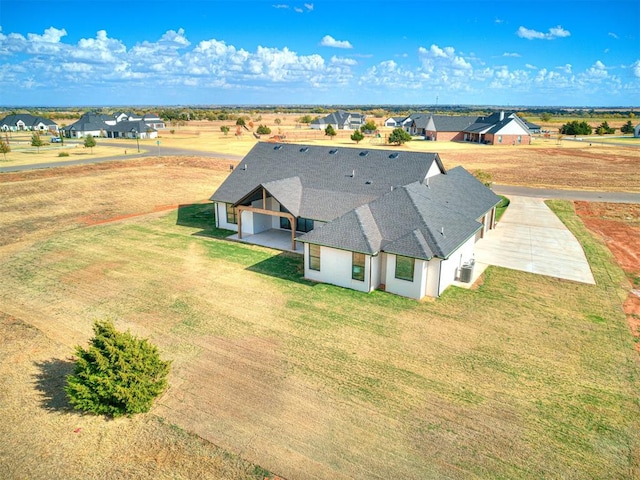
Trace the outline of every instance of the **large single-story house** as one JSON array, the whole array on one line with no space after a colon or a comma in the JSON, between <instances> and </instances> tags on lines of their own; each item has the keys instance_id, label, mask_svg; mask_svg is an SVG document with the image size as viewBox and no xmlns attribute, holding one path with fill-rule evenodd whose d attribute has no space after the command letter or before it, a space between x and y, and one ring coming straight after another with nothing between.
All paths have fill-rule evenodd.
<instances>
[{"instance_id":1,"label":"large single-story house","mask_svg":"<svg viewBox=\"0 0 640 480\"><path fill-rule=\"evenodd\" d=\"M378 289L412 298L437 297L458 278L462 266L473 261L475 244L487 231L495 227L495 211L500 198L460 166L446 171L437 153L410 152L397 150L372 150L287 144L257 143L210 198L214 203L216 227L236 231L238 240L278 231L290 237L293 251L300 242L303 246L305 278L366 292Z\"/></svg>"},{"instance_id":2,"label":"large single-story house","mask_svg":"<svg viewBox=\"0 0 640 480\"><path fill-rule=\"evenodd\" d=\"M384 122L384 126L393 128L404 127L404 123L402 122L407 122L409 118L409 117L404 116L400 116L398 117L391 117L387 118Z\"/></svg>"},{"instance_id":3,"label":"large single-story house","mask_svg":"<svg viewBox=\"0 0 640 480\"><path fill-rule=\"evenodd\" d=\"M58 125L51 120L40 116L36 116L29 114L10 114L0 121L0 130L5 131L27 131L50 132L58 132Z\"/></svg>"},{"instance_id":4,"label":"large single-story house","mask_svg":"<svg viewBox=\"0 0 640 480\"><path fill-rule=\"evenodd\" d=\"M81 138L90 134L95 137L120 138L157 138L157 130L155 126L161 125L164 129L164 123L154 114L140 116L119 112L113 115L108 115L90 112L82 115L80 119L74 123L62 129L62 131L66 137L75 138Z\"/></svg>"},{"instance_id":5,"label":"large single-story house","mask_svg":"<svg viewBox=\"0 0 640 480\"><path fill-rule=\"evenodd\" d=\"M531 144L531 134L540 132L540 126L521 119L514 113L497 112L488 116L443 115L426 113L413 113L400 122L394 119L396 126L401 126L409 133L414 136L420 136L432 141L465 141L498 145Z\"/></svg>"},{"instance_id":6,"label":"large single-story house","mask_svg":"<svg viewBox=\"0 0 640 480\"><path fill-rule=\"evenodd\" d=\"M531 142L531 133L525 122L514 113L506 114L501 111L486 117L479 117L475 122L464 129L463 133L465 141L495 145L529 145Z\"/></svg>"},{"instance_id":7,"label":"large single-story house","mask_svg":"<svg viewBox=\"0 0 640 480\"><path fill-rule=\"evenodd\" d=\"M365 124L365 115L355 112L348 112L340 110L330 114L323 118L319 118L312 121L309 128L321 130L326 129L328 125L332 125L333 128L337 130L357 130Z\"/></svg>"}]
</instances>

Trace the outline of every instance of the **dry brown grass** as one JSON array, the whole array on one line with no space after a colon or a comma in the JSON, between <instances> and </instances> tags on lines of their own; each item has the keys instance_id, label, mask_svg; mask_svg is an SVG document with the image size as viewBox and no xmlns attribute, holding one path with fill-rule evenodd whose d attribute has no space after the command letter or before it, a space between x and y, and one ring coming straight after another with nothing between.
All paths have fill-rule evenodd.
<instances>
[{"instance_id":1,"label":"dry brown grass","mask_svg":"<svg viewBox=\"0 0 640 480\"><path fill-rule=\"evenodd\" d=\"M1 214L0 280L1 324L0 407L8 421L0 424L0 436L11 440L0 445L0 477L35 478L130 478L230 478L253 475L253 468L168 424L174 424L258 464L292 478L623 478L638 475L638 363L620 307L626 295L625 279L601 245L588 239L586 250L593 260L597 286L583 285L500 269L490 269L481 288L475 291L449 290L439 301L419 303L378 292L371 295L300 281L298 260L259 247L241 246L211 238L209 226L180 221L181 212L155 210L206 199L228 172L228 160L163 158L0 176L0 196L8 201ZM169 389L147 416L110 422L67 412L60 388L72 345L87 342L94 319L106 317L159 345L164 357L174 360Z\"/></svg>"}]
</instances>

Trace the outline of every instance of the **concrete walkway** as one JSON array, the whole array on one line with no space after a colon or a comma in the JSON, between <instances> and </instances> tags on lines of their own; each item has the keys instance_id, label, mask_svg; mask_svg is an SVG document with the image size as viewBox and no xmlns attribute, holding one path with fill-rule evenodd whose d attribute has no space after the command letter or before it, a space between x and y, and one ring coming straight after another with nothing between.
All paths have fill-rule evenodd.
<instances>
[{"instance_id":1,"label":"concrete walkway","mask_svg":"<svg viewBox=\"0 0 640 480\"><path fill-rule=\"evenodd\" d=\"M572 234L540 198L510 196L511 203L495 229L491 231L480 241L475 246L476 271L474 277L483 271L487 264L591 284L596 284L582 247Z\"/></svg>"}]
</instances>

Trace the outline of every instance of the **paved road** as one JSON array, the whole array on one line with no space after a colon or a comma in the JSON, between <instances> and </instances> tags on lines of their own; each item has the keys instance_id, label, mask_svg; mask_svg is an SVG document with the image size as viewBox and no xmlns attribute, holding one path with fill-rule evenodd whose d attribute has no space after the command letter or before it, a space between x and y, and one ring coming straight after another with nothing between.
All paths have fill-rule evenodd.
<instances>
[{"instance_id":1,"label":"paved road","mask_svg":"<svg viewBox=\"0 0 640 480\"><path fill-rule=\"evenodd\" d=\"M493 189L496 193L507 196L513 195L527 197L548 199L577 200L596 202L623 203L640 203L640 193L618 192L590 191L550 189L503 185L494 184Z\"/></svg>"},{"instance_id":2,"label":"paved road","mask_svg":"<svg viewBox=\"0 0 640 480\"><path fill-rule=\"evenodd\" d=\"M135 152L136 146L129 143L105 142L100 142L102 144L121 147L129 152L127 155L116 155L107 157L53 162L37 164L0 167L0 173L11 172L16 172L59 167L100 163L114 161L124 161L133 159L157 156L159 151L159 156L194 156L218 158L223 158L236 161L242 160L243 156L211 151L207 152L180 148L173 148L160 146L159 150L155 147L145 148L145 151L139 153Z\"/></svg>"}]
</instances>

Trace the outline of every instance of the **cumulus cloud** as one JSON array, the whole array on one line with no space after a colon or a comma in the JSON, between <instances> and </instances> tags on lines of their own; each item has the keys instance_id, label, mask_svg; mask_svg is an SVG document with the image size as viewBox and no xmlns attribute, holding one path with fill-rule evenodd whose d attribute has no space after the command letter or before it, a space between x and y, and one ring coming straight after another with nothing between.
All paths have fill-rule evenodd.
<instances>
[{"instance_id":1,"label":"cumulus cloud","mask_svg":"<svg viewBox=\"0 0 640 480\"><path fill-rule=\"evenodd\" d=\"M525 63L525 67L532 70L537 70L537 67L534 65L530 64L527 63L526 65Z\"/></svg>"},{"instance_id":2,"label":"cumulus cloud","mask_svg":"<svg viewBox=\"0 0 640 480\"><path fill-rule=\"evenodd\" d=\"M596 79L602 79L608 77L608 71L605 65L598 59L589 69L586 70L586 75L591 78Z\"/></svg>"},{"instance_id":3,"label":"cumulus cloud","mask_svg":"<svg viewBox=\"0 0 640 480\"><path fill-rule=\"evenodd\" d=\"M321 46L332 47L336 48L349 49L353 48L352 44L348 41L344 40L344 41L337 40L333 38L333 37L329 35L325 35L321 40L320 44Z\"/></svg>"},{"instance_id":4,"label":"cumulus cloud","mask_svg":"<svg viewBox=\"0 0 640 480\"><path fill-rule=\"evenodd\" d=\"M418 56L423 70L428 74L437 73L435 74L456 75L468 74L472 69L471 63L460 55L457 55L454 48L449 46L442 48L432 43L429 49L423 47L419 47L418 52Z\"/></svg>"},{"instance_id":5,"label":"cumulus cloud","mask_svg":"<svg viewBox=\"0 0 640 480\"><path fill-rule=\"evenodd\" d=\"M549 29L548 33L541 32L521 26L520 26L516 33L519 37L524 38L529 40L538 39L552 40L557 38L561 38L570 36L570 32L564 29L560 25Z\"/></svg>"},{"instance_id":6,"label":"cumulus cloud","mask_svg":"<svg viewBox=\"0 0 640 480\"><path fill-rule=\"evenodd\" d=\"M338 57L334 55L330 60L331 64L341 65L354 66L358 64L358 63L355 59L342 57Z\"/></svg>"},{"instance_id":7,"label":"cumulus cloud","mask_svg":"<svg viewBox=\"0 0 640 480\"><path fill-rule=\"evenodd\" d=\"M640 60L638 60L631 65L633 73L635 77L640 78Z\"/></svg>"}]
</instances>

